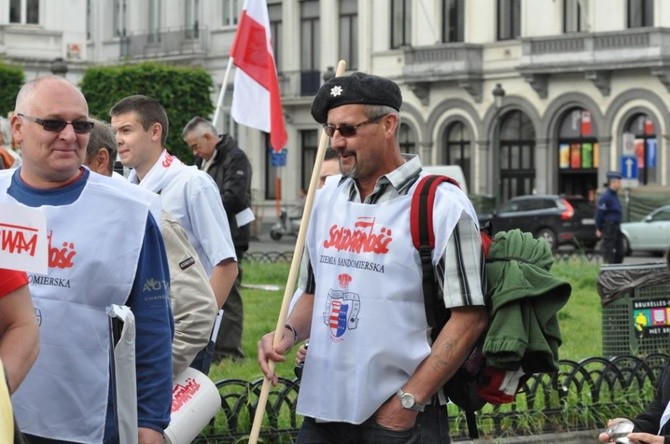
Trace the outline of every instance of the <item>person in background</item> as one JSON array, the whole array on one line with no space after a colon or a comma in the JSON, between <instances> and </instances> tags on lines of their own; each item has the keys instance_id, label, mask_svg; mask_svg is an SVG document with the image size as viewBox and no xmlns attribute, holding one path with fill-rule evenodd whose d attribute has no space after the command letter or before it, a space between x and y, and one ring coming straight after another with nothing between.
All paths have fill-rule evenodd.
<instances>
[{"instance_id":1,"label":"person in background","mask_svg":"<svg viewBox=\"0 0 670 444\"><path fill-rule=\"evenodd\" d=\"M624 253L623 248L623 235L621 231L622 213L622 209L620 201L617 194L621 186L621 173L614 171L607 172L607 180L606 189L603 194L599 197L595 216L596 230L596 238L602 238L602 253L605 264L618 264L623 262Z\"/></svg>"},{"instance_id":2,"label":"person in background","mask_svg":"<svg viewBox=\"0 0 670 444\"><path fill-rule=\"evenodd\" d=\"M181 134L182 138L192 151L195 158L195 164L198 168L211 176L218 188L222 204L226 212L238 263L238 276L223 307L223 316L215 343L214 360L219 361L225 358L241 359L245 357L242 347L243 315L243 303L241 291L243 272L241 265L244 253L249 249L250 223L238 224L236 215L251 209L251 187L252 169L247 155L239 147L236 140L228 134L218 135L216 129L209 120L196 115L185 126Z\"/></svg>"},{"instance_id":3,"label":"person in background","mask_svg":"<svg viewBox=\"0 0 670 444\"><path fill-rule=\"evenodd\" d=\"M167 255L170 274L170 296L175 328L174 339L172 345L173 375L178 375L186 369L195 358L198 352L207 345L217 311L216 301L205 271L185 232L177 222L171 219L166 212L161 211L160 219L161 229ZM110 125L98 120L90 119L96 123L90 135L85 163L91 170L100 174L126 181L124 177L113 171L117 150L115 138Z\"/></svg>"},{"instance_id":4,"label":"person in background","mask_svg":"<svg viewBox=\"0 0 670 444\"><path fill-rule=\"evenodd\" d=\"M21 147L23 163L19 169L0 171L0 202L18 203L42 209L45 215L50 252L47 275L30 275L30 292L40 320L40 352L35 363L12 398L18 425L31 443L110 443L118 441L115 398L112 394L111 331L107 310L110 305L127 305L134 315L136 332L135 348L138 442L142 444L163 443L163 430L169 425L172 397L172 372L171 349L173 324L167 287L169 275L163 240L150 210L158 207L158 198L150 193L137 193L133 187L90 172L82 166L93 123L88 120L88 105L81 91L61 76L44 76L25 83L17 95L15 110L11 120L13 138Z\"/></svg>"},{"instance_id":5,"label":"person in background","mask_svg":"<svg viewBox=\"0 0 670 444\"><path fill-rule=\"evenodd\" d=\"M133 95L120 100L109 111L122 165L133 168L127 179L131 182L160 195L161 206L186 232L188 237L208 275L219 309L223 307L238 274L237 260L226 215L216 185L210 176L194 167L188 167L164 148L168 132L168 119L164 107L153 98L142 95ZM213 337L190 366L208 375L213 356L214 344Z\"/></svg>"},{"instance_id":6,"label":"person in background","mask_svg":"<svg viewBox=\"0 0 670 444\"><path fill-rule=\"evenodd\" d=\"M477 216L466 194L457 186L445 183L438 186L434 212L444 216L435 221L436 241L433 260L436 275L443 288L443 301L452 314L434 343L429 343L419 256L412 243L409 218L411 196L422 173L418 156L401 154L398 136L402 98L398 84L388 79L359 72L326 81L317 92L312 107L312 117L324 127L339 158L342 180L326 180L324 187L317 192L306 238L307 275L301 275L299 287L304 290L280 331L265 334L258 343L258 360L265 377L275 384L279 379L268 362L284 362L286 352L300 340L311 338L297 402L297 413L305 417L296 442L419 443L425 428L432 427L433 442L449 442L441 433L444 423L424 421L426 410L447 412L443 406L427 409L427 404L437 403L438 391L459 368L486 327L487 318L482 287L484 259ZM275 334L281 336L274 347Z\"/></svg>"},{"instance_id":7,"label":"person in background","mask_svg":"<svg viewBox=\"0 0 670 444\"><path fill-rule=\"evenodd\" d=\"M21 165L21 156L13 150L11 141L12 141L9 122L6 118L0 116L0 169L16 168Z\"/></svg>"}]
</instances>

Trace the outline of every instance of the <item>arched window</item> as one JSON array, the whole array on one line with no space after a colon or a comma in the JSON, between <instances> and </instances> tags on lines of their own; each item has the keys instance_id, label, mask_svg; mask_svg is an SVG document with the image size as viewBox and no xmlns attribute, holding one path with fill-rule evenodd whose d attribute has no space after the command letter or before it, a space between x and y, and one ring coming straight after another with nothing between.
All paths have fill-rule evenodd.
<instances>
[{"instance_id":1,"label":"arched window","mask_svg":"<svg viewBox=\"0 0 670 444\"><path fill-rule=\"evenodd\" d=\"M633 116L627 123L625 127L624 140L623 155L630 155L635 157L637 166L638 178L640 184L656 183L658 179L657 174L657 158L658 154L657 147L657 140L654 122L650 116L644 113L640 113Z\"/></svg>"},{"instance_id":2,"label":"arched window","mask_svg":"<svg viewBox=\"0 0 670 444\"><path fill-rule=\"evenodd\" d=\"M522 195L533 194L535 187L535 130L531 121L525 113L515 110L504 114L501 118L499 165L500 171L500 191L501 203L512 197Z\"/></svg>"},{"instance_id":3,"label":"arched window","mask_svg":"<svg viewBox=\"0 0 670 444\"><path fill-rule=\"evenodd\" d=\"M399 130L399 139L400 149L402 153L418 154L416 136L410 125L405 123L401 122Z\"/></svg>"},{"instance_id":4,"label":"arched window","mask_svg":"<svg viewBox=\"0 0 670 444\"><path fill-rule=\"evenodd\" d=\"M558 178L558 192L564 194L581 195L591 200L595 199L595 192L598 188L597 177L599 162L599 146L597 137L598 131L596 124L592 121L590 111L582 108L573 108L565 113L560 124L558 138L558 163L559 167Z\"/></svg>"},{"instance_id":5,"label":"arched window","mask_svg":"<svg viewBox=\"0 0 670 444\"><path fill-rule=\"evenodd\" d=\"M451 165L459 165L463 171L467 183L470 187L471 153L472 134L468 126L461 121L456 121L448 125L445 134L443 149L444 155L444 163Z\"/></svg>"}]
</instances>

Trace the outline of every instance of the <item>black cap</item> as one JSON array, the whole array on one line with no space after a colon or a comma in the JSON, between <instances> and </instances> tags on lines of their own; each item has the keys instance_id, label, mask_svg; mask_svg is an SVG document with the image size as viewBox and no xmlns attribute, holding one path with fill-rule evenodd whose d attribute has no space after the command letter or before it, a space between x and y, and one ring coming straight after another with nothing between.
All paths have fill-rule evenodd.
<instances>
[{"instance_id":1,"label":"black cap","mask_svg":"<svg viewBox=\"0 0 670 444\"><path fill-rule=\"evenodd\" d=\"M621 173L617 171L609 171L606 176L608 180L619 179L623 178L622 177Z\"/></svg>"},{"instance_id":2,"label":"black cap","mask_svg":"<svg viewBox=\"0 0 670 444\"><path fill-rule=\"evenodd\" d=\"M312 105L311 114L316 121L322 124L326 123L328 111L333 108L349 104L378 105L389 106L399 111L402 101L401 93L397 84L389 79L373 75L356 72L347 76L335 77L323 84L317 92Z\"/></svg>"}]
</instances>

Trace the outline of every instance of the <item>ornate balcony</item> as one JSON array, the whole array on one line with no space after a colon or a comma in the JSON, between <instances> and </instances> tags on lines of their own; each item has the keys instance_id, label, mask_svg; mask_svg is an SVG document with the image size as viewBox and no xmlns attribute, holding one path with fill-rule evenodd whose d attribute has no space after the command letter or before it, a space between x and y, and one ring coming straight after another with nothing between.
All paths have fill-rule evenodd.
<instances>
[{"instance_id":1,"label":"ornate balcony","mask_svg":"<svg viewBox=\"0 0 670 444\"><path fill-rule=\"evenodd\" d=\"M459 43L455 44L452 43L421 47L403 47L405 62L402 72L407 84L424 104L428 103L429 90L431 83L445 81L457 81L459 86L467 90L477 102L481 102L482 88L482 59L483 47L479 45Z\"/></svg>"},{"instance_id":2,"label":"ornate balcony","mask_svg":"<svg viewBox=\"0 0 670 444\"><path fill-rule=\"evenodd\" d=\"M648 69L670 90L670 28L636 28L620 31L585 34L579 33L545 37L522 38L522 57L517 69L533 87L540 97L545 98L547 94L547 80L549 75L561 73L583 73L586 79L593 81L604 97L610 94L610 78L613 71L628 69Z\"/></svg>"}]
</instances>

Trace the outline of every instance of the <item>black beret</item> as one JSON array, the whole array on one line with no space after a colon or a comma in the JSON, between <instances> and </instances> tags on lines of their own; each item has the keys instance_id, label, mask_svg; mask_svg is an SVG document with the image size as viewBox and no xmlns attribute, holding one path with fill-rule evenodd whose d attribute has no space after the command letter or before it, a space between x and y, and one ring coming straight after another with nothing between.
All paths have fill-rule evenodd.
<instances>
[{"instance_id":1,"label":"black beret","mask_svg":"<svg viewBox=\"0 0 670 444\"><path fill-rule=\"evenodd\" d=\"M386 78L356 72L347 76L335 77L323 84L317 92L312 105L311 114L316 121L322 124L326 123L328 111L333 108L349 104L378 105L389 106L399 111L402 101L400 89L396 83Z\"/></svg>"}]
</instances>

